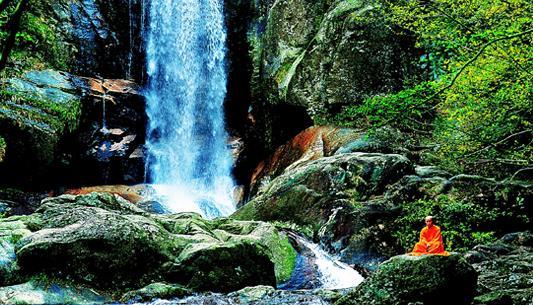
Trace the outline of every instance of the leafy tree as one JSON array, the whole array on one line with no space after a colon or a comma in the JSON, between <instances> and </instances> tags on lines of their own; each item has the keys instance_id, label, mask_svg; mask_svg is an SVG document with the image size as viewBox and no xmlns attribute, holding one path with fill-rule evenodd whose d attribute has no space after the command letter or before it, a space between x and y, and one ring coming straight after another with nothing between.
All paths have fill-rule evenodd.
<instances>
[{"instance_id":1,"label":"leafy tree","mask_svg":"<svg viewBox=\"0 0 533 305\"><path fill-rule=\"evenodd\" d=\"M417 38L417 45L427 53L421 57L420 65L428 70L431 79L394 94L373 97L358 105L349 106L336 117L337 121L348 125L359 117L365 117L368 124L373 126L386 124L393 125L429 142L434 149L432 159L450 169L460 171L467 170L495 176L510 176L514 173L526 174L533 169L533 140L532 111L533 89L532 80L533 62L533 3L525 0L382 0L383 11L391 23L403 31L408 31Z\"/></svg>"}]
</instances>

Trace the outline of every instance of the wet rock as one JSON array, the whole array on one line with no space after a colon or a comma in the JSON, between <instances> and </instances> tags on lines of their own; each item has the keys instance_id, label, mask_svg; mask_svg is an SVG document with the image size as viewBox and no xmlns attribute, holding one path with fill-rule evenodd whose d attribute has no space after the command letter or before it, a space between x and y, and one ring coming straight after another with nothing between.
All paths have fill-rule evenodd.
<instances>
[{"instance_id":1,"label":"wet rock","mask_svg":"<svg viewBox=\"0 0 533 305\"><path fill-rule=\"evenodd\" d=\"M123 78L137 76L142 72L131 66L133 60L139 60L141 51L140 33L141 7L140 1L118 1L111 3L94 0L85 0L81 1L52 1L45 3L42 13L49 23L53 24L56 35L62 42L58 51L65 53L65 64L71 72L83 75L100 75L106 77Z\"/></svg>"},{"instance_id":2,"label":"wet rock","mask_svg":"<svg viewBox=\"0 0 533 305\"><path fill-rule=\"evenodd\" d=\"M533 299L533 289L531 285L533 282L533 234L528 231L523 232L513 233L504 236L498 241L492 244L475 246L472 250L465 254L465 258L472 263L474 268L479 273L479 283L474 304L492 305L497 304L508 304L523 305L530 304Z\"/></svg>"},{"instance_id":3,"label":"wet rock","mask_svg":"<svg viewBox=\"0 0 533 305\"><path fill-rule=\"evenodd\" d=\"M59 283L47 282L35 280L21 284L4 287L0 287L0 303L5 304L102 304L110 301L109 297L96 293L94 290L81 287L73 287L70 285L64 285Z\"/></svg>"},{"instance_id":4,"label":"wet rock","mask_svg":"<svg viewBox=\"0 0 533 305\"><path fill-rule=\"evenodd\" d=\"M323 126L309 128L297 135L287 143L281 146L267 159L259 163L256 167L252 175L250 186L250 196L254 195L263 187L276 177L280 175L286 170L292 169L323 157L327 157L346 153L357 152L388 153L399 152L403 150L398 144L401 140L402 136L400 132L387 128L381 128L371 134L354 129L346 128L339 128Z\"/></svg>"},{"instance_id":5,"label":"wet rock","mask_svg":"<svg viewBox=\"0 0 533 305\"><path fill-rule=\"evenodd\" d=\"M79 182L83 184L139 183L144 181L144 158L143 147L145 136L146 117L144 109L145 105L144 98L139 94L137 85L131 81L116 79L103 79L79 78L77 84L84 92L83 114L78 143L79 151L77 160L78 166L83 168L85 180Z\"/></svg>"},{"instance_id":6,"label":"wet rock","mask_svg":"<svg viewBox=\"0 0 533 305\"><path fill-rule=\"evenodd\" d=\"M0 86L2 91L0 98L4 101L0 107L0 135L7 141L5 160L0 165L0 171L11 174L0 177L0 182L12 185L33 183L33 187L48 186L56 183L69 184L73 183L86 184L123 183L138 183L144 181L144 166L142 150L145 129L144 99L139 94L134 82L122 80L104 80L79 77L63 72L51 70L26 72L22 77L5 80ZM107 108L104 115L104 102ZM80 171L85 173L79 176Z\"/></svg>"},{"instance_id":7,"label":"wet rock","mask_svg":"<svg viewBox=\"0 0 533 305\"><path fill-rule=\"evenodd\" d=\"M471 304L476 291L477 275L473 267L469 264L457 253L450 256L412 256L404 255L394 257L380 265L378 271L347 295L339 300L335 305L362 304L407 304L419 302L425 304Z\"/></svg>"}]
</instances>

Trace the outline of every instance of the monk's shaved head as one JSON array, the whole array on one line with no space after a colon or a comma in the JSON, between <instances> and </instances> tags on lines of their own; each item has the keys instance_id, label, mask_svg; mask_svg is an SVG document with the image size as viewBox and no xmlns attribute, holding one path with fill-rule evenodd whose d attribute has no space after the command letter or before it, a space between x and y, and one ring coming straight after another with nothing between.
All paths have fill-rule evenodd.
<instances>
[{"instance_id":1,"label":"monk's shaved head","mask_svg":"<svg viewBox=\"0 0 533 305\"><path fill-rule=\"evenodd\" d=\"M425 221L433 221L434 219L434 217L432 216L426 216L425 219Z\"/></svg>"}]
</instances>

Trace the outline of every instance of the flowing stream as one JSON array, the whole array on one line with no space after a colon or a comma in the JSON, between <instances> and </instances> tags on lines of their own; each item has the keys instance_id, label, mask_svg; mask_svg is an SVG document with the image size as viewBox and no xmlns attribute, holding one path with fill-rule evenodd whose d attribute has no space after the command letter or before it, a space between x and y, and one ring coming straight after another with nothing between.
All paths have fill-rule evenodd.
<instances>
[{"instance_id":1,"label":"flowing stream","mask_svg":"<svg viewBox=\"0 0 533 305\"><path fill-rule=\"evenodd\" d=\"M226 71L225 66L226 44L226 32L224 23L223 0L152 0L146 6L148 21L144 37L146 45L148 84L146 90L148 123L147 138L148 157L147 162L149 182L153 183L161 198L172 212L195 211L209 218L231 214L235 210L232 197L233 185L231 174L232 161L230 152L227 146L227 134L225 130L223 104L226 92Z\"/></svg>"},{"instance_id":2,"label":"flowing stream","mask_svg":"<svg viewBox=\"0 0 533 305\"><path fill-rule=\"evenodd\" d=\"M288 282L280 284L278 288L287 290L310 289L341 289L354 287L360 284L364 279L358 272L346 264L340 261L323 250L316 244L299 235L292 232L287 233L293 244L298 251L298 255L296 265L292 275Z\"/></svg>"}]
</instances>

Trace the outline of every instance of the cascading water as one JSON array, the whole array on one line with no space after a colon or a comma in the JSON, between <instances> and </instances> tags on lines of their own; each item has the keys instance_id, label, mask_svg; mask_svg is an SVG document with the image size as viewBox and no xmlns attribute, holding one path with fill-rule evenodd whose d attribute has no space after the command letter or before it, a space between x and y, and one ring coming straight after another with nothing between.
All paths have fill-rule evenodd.
<instances>
[{"instance_id":1,"label":"cascading water","mask_svg":"<svg viewBox=\"0 0 533 305\"><path fill-rule=\"evenodd\" d=\"M302 236L292 232L287 232L288 236L298 250L298 255L295 268L291 277L288 281L279 285L278 288L287 290L310 289L322 288L323 289L341 289L354 287L360 284L364 279L358 272L346 264L340 261L321 249L319 245L311 242Z\"/></svg>"},{"instance_id":2,"label":"cascading water","mask_svg":"<svg viewBox=\"0 0 533 305\"><path fill-rule=\"evenodd\" d=\"M148 14L148 27L145 31L148 83L145 94L147 99L148 131L147 146L148 154L147 163L150 180L169 208L173 212L186 211L196 211L207 217L213 217L230 214L234 209L232 196L233 182L231 176L232 158L226 144L227 138L224 124L223 103L226 92L225 49L226 33L224 25L223 0L151 0L147 6Z\"/></svg>"}]
</instances>

